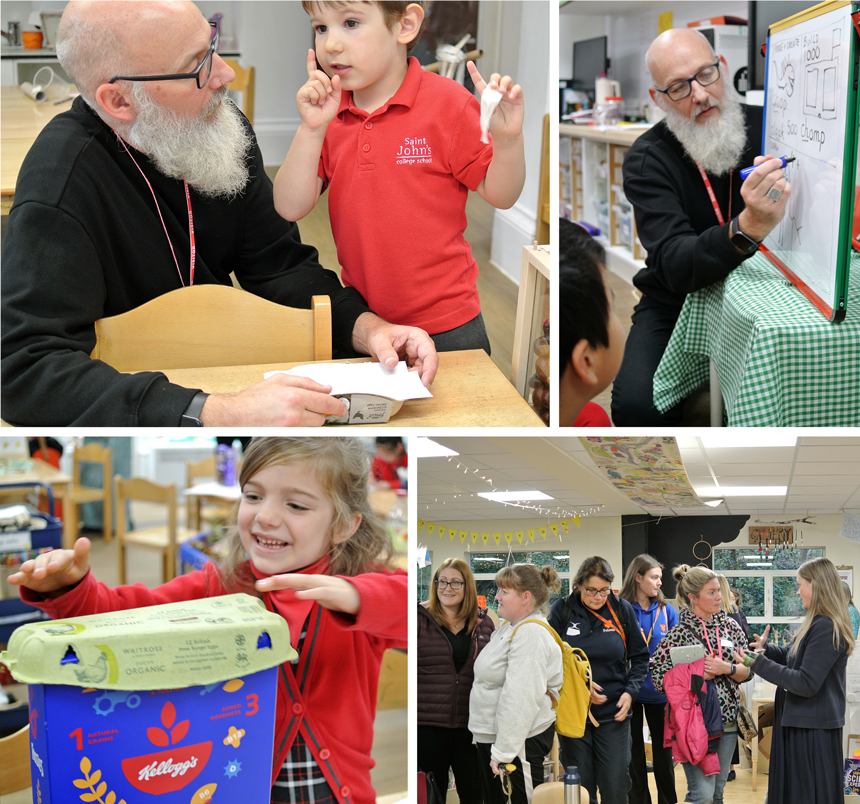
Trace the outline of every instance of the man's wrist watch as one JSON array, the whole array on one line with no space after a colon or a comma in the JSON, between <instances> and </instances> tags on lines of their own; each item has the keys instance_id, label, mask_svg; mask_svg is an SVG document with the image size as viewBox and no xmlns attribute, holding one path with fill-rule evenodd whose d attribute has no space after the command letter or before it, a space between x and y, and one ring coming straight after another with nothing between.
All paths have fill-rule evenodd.
<instances>
[{"instance_id":1,"label":"man's wrist watch","mask_svg":"<svg viewBox=\"0 0 860 804\"><path fill-rule=\"evenodd\" d=\"M758 250L760 243L741 231L739 228L739 216L735 216L730 223L730 239L733 245L737 247L741 252L749 256L753 254Z\"/></svg>"},{"instance_id":2,"label":"man's wrist watch","mask_svg":"<svg viewBox=\"0 0 860 804\"><path fill-rule=\"evenodd\" d=\"M193 397L182 415L180 425L182 427L200 427L204 426L200 418L201 411L208 396L209 395L201 391Z\"/></svg>"}]
</instances>

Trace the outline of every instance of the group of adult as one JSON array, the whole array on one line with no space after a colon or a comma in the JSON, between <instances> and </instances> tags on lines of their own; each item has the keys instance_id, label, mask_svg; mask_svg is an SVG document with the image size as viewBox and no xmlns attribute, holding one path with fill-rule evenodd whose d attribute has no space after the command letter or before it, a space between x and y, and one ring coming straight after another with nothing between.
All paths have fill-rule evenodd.
<instances>
[{"instance_id":1,"label":"group of adult","mask_svg":"<svg viewBox=\"0 0 860 804\"><path fill-rule=\"evenodd\" d=\"M604 804L651 804L643 729L646 721L651 736L653 772L658 804L676 803L675 760L683 764L689 804L719 804L737 758L738 717L743 703L739 686L754 675L777 685L768 796L770 804L842 804L842 728L844 724L846 667L855 639L843 585L832 562L822 557L807 560L797 571L798 595L806 615L787 647L767 642L769 627L750 637L737 590L710 569L683 564L672 570L677 592L673 606L662 593L663 564L645 553L631 561L618 594L611 589L615 576L608 562L597 555L583 561L572 582L572 594L548 604L561 585L555 569L520 563L505 567L496 576L498 615L479 605L475 581L467 562L448 558L436 569L427 599L418 609L418 767L432 776L440 801L444 801L451 770L461 804L526 804L544 777L544 763L553 746L556 700L563 681L562 655L547 625L589 658L593 680L590 711L582 738L558 737L562 765L575 765L592 802ZM701 673L701 700L709 699L713 719L707 758L694 763L664 744L667 701L686 671L688 681ZM689 727L675 719L671 731Z\"/></svg>"}]
</instances>

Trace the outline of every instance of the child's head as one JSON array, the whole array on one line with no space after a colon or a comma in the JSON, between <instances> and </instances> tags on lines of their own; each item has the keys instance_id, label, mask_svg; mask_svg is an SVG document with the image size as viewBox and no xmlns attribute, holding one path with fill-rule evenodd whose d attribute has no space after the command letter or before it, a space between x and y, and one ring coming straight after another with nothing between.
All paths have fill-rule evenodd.
<instances>
[{"instance_id":1,"label":"child's head","mask_svg":"<svg viewBox=\"0 0 860 804\"><path fill-rule=\"evenodd\" d=\"M369 2L369 0L363 0L364 5L377 5L388 30L393 31L397 23L401 21L409 5L419 5L422 11L426 11L426 0L385 1L379 2ZM322 6L328 6L334 9L344 9L359 3L345 0L302 0L302 6L308 15L312 16L317 9ZM414 36L407 44L407 52L412 50L416 44L420 29L420 25Z\"/></svg>"},{"instance_id":2,"label":"child's head","mask_svg":"<svg viewBox=\"0 0 860 804\"><path fill-rule=\"evenodd\" d=\"M317 437L256 437L245 452L239 478L242 494L237 513L237 526L230 535L229 555L221 566L228 586L253 582L244 562L250 557L259 572L274 574L296 571L329 555L329 574L355 575L368 570L376 562L387 562L391 554L391 545L383 521L370 507L368 499L370 455L359 438Z\"/></svg>"},{"instance_id":3,"label":"child's head","mask_svg":"<svg viewBox=\"0 0 860 804\"><path fill-rule=\"evenodd\" d=\"M612 294L605 280L605 252L602 246L581 227L565 219L560 219L559 326L559 367L561 424L572 424L584 404L607 387L617 374L623 356L625 337L622 325L614 311Z\"/></svg>"},{"instance_id":4,"label":"child's head","mask_svg":"<svg viewBox=\"0 0 860 804\"><path fill-rule=\"evenodd\" d=\"M405 452L405 446L401 437L397 436L389 437L377 437L375 443L377 456L388 463L392 463L398 460Z\"/></svg>"}]
</instances>

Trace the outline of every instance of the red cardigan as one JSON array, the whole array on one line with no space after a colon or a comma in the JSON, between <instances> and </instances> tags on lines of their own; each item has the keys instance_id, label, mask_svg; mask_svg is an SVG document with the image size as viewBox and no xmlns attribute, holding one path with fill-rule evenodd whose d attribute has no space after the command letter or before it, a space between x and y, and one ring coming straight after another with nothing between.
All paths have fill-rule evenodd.
<instances>
[{"instance_id":1,"label":"red cardigan","mask_svg":"<svg viewBox=\"0 0 860 804\"><path fill-rule=\"evenodd\" d=\"M273 783L299 730L341 804L373 804L376 797L370 779L372 741L379 673L384 650L394 647L407 647L407 574L401 570L368 573L344 578L360 591L361 610L354 616L332 612L311 601L297 600L292 589L261 594L268 608L282 615L290 625L291 641L295 647L305 620L310 613L308 629L298 666L280 665L272 774ZM202 570L184 575L151 590L141 584L109 588L88 574L76 587L58 598L48 599L21 586L21 598L57 619L227 594L216 565L208 562ZM325 573L327 558L300 573Z\"/></svg>"}]
</instances>

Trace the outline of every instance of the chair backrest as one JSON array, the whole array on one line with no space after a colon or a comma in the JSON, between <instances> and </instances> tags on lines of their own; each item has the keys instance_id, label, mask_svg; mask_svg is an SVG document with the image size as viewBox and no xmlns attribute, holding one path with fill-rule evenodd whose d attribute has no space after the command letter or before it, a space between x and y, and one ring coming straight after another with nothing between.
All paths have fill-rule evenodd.
<instances>
[{"instance_id":1,"label":"chair backrest","mask_svg":"<svg viewBox=\"0 0 860 804\"><path fill-rule=\"evenodd\" d=\"M29 724L12 734L0 739L0 755L3 759L3 769L0 775L0 795L5 796L15 792L27 789L32 786L29 738Z\"/></svg>"},{"instance_id":2,"label":"chair backrest","mask_svg":"<svg viewBox=\"0 0 860 804\"><path fill-rule=\"evenodd\" d=\"M120 371L165 370L176 368L197 368L331 359L331 307L329 296L313 296L310 310L287 307L230 286L206 284L176 289L125 313L95 321L97 343L90 357L107 363Z\"/></svg>"},{"instance_id":3,"label":"chair backrest","mask_svg":"<svg viewBox=\"0 0 860 804\"><path fill-rule=\"evenodd\" d=\"M117 474L114 478L115 495L117 510L124 511L126 501L138 501L165 505L167 509L166 525L169 529L171 542L175 542L177 527L177 501L175 484L159 484L144 478L134 478L126 479ZM117 536L125 535L125 517L119 516L117 520Z\"/></svg>"},{"instance_id":4,"label":"chair backrest","mask_svg":"<svg viewBox=\"0 0 860 804\"><path fill-rule=\"evenodd\" d=\"M251 66L243 68L235 60L228 58L223 58L224 62L235 72L236 78L228 85L228 89L238 91L242 93L242 112L253 126L254 119L255 68Z\"/></svg>"},{"instance_id":5,"label":"chair backrest","mask_svg":"<svg viewBox=\"0 0 860 804\"><path fill-rule=\"evenodd\" d=\"M215 479L216 475L216 460L214 454L197 462L186 461L186 488L192 487L199 478L210 479Z\"/></svg>"},{"instance_id":6,"label":"chair backrest","mask_svg":"<svg viewBox=\"0 0 860 804\"><path fill-rule=\"evenodd\" d=\"M111 449L95 442L91 443L75 448L73 455L73 474L75 487L81 487L81 463L97 463L103 466L103 488L109 488L111 476Z\"/></svg>"}]
</instances>

